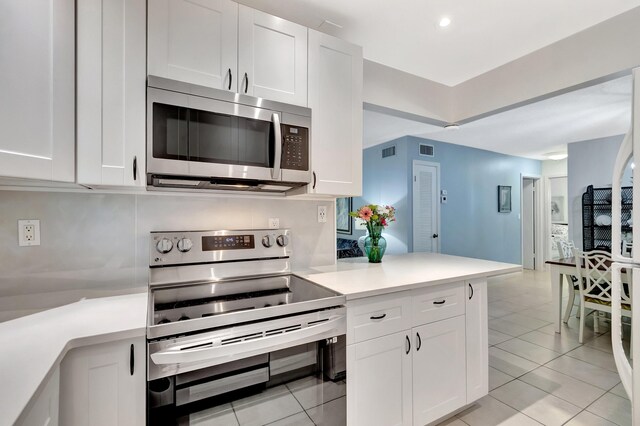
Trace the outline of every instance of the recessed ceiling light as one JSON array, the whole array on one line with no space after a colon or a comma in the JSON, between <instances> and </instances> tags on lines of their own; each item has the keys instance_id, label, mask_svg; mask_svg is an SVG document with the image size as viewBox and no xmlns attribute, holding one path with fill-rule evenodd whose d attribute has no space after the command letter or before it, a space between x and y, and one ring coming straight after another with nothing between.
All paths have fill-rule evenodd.
<instances>
[{"instance_id":1,"label":"recessed ceiling light","mask_svg":"<svg viewBox=\"0 0 640 426\"><path fill-rule=\"evenodd\" d=\"M450 25L451 23L451 19L447 17L444 17L440 19L439 24L440 27L446 27Z\"/></svg>"},{"instance_id":2,"label":"recessed ceiling light","mask_svg":"<svg viewBox=\"0 0 640 426\"><path fill-rule=\"evenodd\" d=\"M459 130L460 126L459 125L454 123L449 123L451 124L446 124L444 127L444 129L448 131L452 131Z\"/></svg>"}]
</instances>

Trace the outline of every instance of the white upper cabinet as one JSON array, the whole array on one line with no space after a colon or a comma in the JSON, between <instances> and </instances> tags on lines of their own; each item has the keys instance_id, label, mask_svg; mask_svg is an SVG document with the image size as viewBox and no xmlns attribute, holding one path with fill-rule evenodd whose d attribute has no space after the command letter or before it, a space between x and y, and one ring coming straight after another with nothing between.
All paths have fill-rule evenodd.
<instances>
[{"instance_id":1,"label":"white upper cabinet","mask_svg":"<svg viewBox=\"0 0 640 426\"><path fill-rule=\"evenodd\" d=\"M312 166L315 179L309 187L310 193L340 196L360 196L362 192L362 119L363 109L362 100L363 66L362 48L313 30L309 30L309 106L312 110Z\"/></svg>"},{"instance_id":2,"label":"white upper cabinet","mask_svg":"<svg viewBox=\"0 0 640 426\"><path fill-rule=\"evenodd\" d=\"M149 0L148 25L148 74L215 88L237 91L239 80L237 70L238 48L238 4L230 0Z\"/></svg>"},{"instance_id":3,"label":"white upper cabinet","mask_svg":"<svg viewBox=\"0 0 640 426\"><path fill-rule=\"evenodd\" d=\"M296 105L307 106L307 28L302 26L245 6L240 5L239 16L239 40L238 69L240 73L239 88L240 93Z\"/></svg>"},{"instance_id":4,"label":"white upper cabinet","mask_svg":"<svg viewBox=\"0 0 640 426\"><path fill-rule=\"evenodd\" d=\"M79 184L94 185L145 186L145 148L146 68L145 60L146 42L146 0L83 0L78 2L77 37L77 121L77 180Z\"/></svg>"},{"instance_id":5,"label":"white upper cabinet","mask_svg":"<svg viewBox=\"0 0 640 426\"><path fill-rule=\"evenodd\" d=\"M0 126L2 133L0 140L0 175L6 177L28 178L70 182L74 182L75 124L75 92L74 31L75 23L74 0L59 0L53 1L36 0L32 1L0 1L0 100Z\"/></svg>"}]
</instances>

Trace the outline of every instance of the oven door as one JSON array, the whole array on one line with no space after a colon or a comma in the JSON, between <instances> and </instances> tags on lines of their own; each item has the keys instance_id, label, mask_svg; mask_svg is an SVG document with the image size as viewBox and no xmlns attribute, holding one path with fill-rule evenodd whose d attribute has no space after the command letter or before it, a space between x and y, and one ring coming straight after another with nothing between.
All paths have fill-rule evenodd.
<instances>
[{"instance_id":1,"label":"oven door","mask_svg":"<svg viewBox=\"0 0 640 426\"><path fill-rule=\"evenodd\" d=\"M148 87L147 95L148 101L147 134L147 165L149 174L272 181L281 181L281 170L282 142L280 120L282 116L280 112Z\"/></svg>"},{"instance_id":2,"label":"oven door","mask_svg":"<svg viewBox=\"0 0 640 426\"><path fill-rule=\"evenodd\" d=\"M319 424L346 425L346 340L344 335L346 327L345 308L338 308L268 321L163 341L149 342L148 424L185 425L220 424L266 424L286 419L287 424L311 424L310 419Z\"/></svg>"}]
</instances>

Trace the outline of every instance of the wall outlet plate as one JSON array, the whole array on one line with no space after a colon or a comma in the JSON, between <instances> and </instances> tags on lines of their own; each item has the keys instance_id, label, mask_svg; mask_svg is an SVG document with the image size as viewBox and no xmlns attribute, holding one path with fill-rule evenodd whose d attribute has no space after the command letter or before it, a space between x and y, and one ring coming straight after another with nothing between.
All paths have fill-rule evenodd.
<instances>
[{"instance_id":1,"label":"wall outlet plate","mask_svg":"<svg viewBox=\"0 0 640 426\"><path fill-rule=\"evenodd\" d=\"M279 218L269 218L268 221L268 225L269 229L279 229Z\"/></svg>"},{"instance_id":2,"label":"wall outlet plate","mask_svg":"<svg viewBox=\"0 0 640 426\"><path fill-rule=\"evenodd\" d=\"M321 206L318 206L318 222L321 223L326 223L327 221L327 206Z\"/></svg>"},{"instance_id":3,"label":"wall outlet plate","mask_svg":"<svg viewBox=\"0 0 640 426\"><path fill-rule=\"evenodd\" d=\"M18 238L19 246L40 246L40 220L18 220Z\"/></svg>"}]
</instances>

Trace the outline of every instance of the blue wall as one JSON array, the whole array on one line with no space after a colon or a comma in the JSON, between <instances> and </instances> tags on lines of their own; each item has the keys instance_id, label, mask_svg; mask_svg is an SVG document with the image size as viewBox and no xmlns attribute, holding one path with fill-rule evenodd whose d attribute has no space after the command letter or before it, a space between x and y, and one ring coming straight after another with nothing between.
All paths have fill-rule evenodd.
<instances>
[{"instance_id":1,"label":"blue wall","mask_svg":"<svg viewBox=\"0 0 640 426\"><path fill-rule=\"evenodd\" d=\"M385 232L389 246L388 253L402 253L412 250L412 176L413 160L440 163L440 188L448 191L448 204L441 204L441 225L440 240L442 253L521 264L520 195L520 183L521 175L537 176L541 174L541 162L468 147L414 137L407 136L364 150L364 178L363 197L354 199L354 209L365 203L393 204L397 209L397 221L389 226ZM512 213L497 213L497 185L512 186ZM419 143L434 145L434 157L419 156ZM396 156L382 159L381 150L392 145L396 145ZM363 231L354 231L354 238L363 235Z\"/></svg>"}]
</instances>

